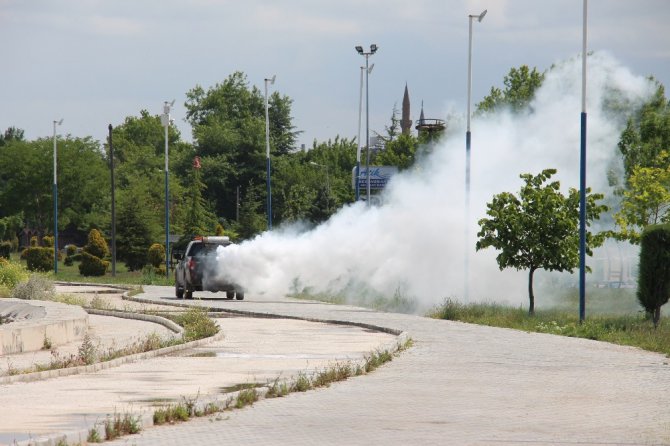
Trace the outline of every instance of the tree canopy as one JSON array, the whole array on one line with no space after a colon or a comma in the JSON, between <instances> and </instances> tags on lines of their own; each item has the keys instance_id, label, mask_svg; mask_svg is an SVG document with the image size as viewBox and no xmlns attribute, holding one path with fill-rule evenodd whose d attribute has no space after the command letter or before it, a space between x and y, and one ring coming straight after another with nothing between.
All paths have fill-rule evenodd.
<instances>
[{"instance_id":1,"label":"tree canopy","mask_svg":"<svg viewBox=\"0 0 670 446\"><path fill-rule=\"evenodd\" d=\"M475 107L478 113L491 112L504 108L508 108L513 112L517 113L526 109L533 98L536 90L540 87L546 74L538 72L535 67L531 70L527 65L523 65L518 68L511 68L509 72L504 78L504 89L500 89L496 87L491 87L490 93Z\"/></svg>"},{"instance_id":2,"label":"tree canopy","mask_svg":"<svg viewBox=\"0 0 670 446\"><path fill-rule=\"evenodd\" d=\"M556 173L556 169L546 169L537 175L527 174L519 175L525 183L517 195L507 192L498 193L487 206L487 217L479 221L480 229L476 246L477 250L493 247L501 252L496 257L500 270L510 267L520 270L529 270L528 286L529 306L529 313L534 314L533 274L538 268L550 271L571 271L579 265L578 249L579 243L579 191L571 187L567 197L560 192L560 182L548 180ZM587 225L598 219L601 213L607 210L606 206L597 204L604 195L591 193L587 189ZM604 234L593 235L588 231L587 236L587 254L592 255L591 249L601 245L604 239Z\"/></svg>"}]
</instances>

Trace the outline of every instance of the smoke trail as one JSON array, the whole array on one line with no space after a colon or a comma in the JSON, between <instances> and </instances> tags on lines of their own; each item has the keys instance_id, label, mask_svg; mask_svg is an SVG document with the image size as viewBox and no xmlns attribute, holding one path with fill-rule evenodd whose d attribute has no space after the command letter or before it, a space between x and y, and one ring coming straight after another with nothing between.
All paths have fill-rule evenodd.
<instances>
[{"instance_id":1,"label":"smoke trail","mask_svg":"<svg viewBox=\"0 0 670 446\"><path fill-rule=\"evenodd\" d=\"M305 232L295 226L263 234L250 241L226 248L218 258L220 275L244 285L250 292L283 295L296 286L329 292L361 287L391 296L398 288L428 306L441 302L444 298L462 296L464 281L464 252L466 248L464 220L464 133L463 129L455 132L414 168L395 177L387 189L385 206L367 209L360 203L346 207L322 225ZM545 168L557 168L563 189L579 186L579 125L581 74L580 57L552 66L531 105L532 113L518 115L502 112L473 121L471 219L467 247L470 251L470 295L473 300L503 300L516 303L526 301L526 272L498 271L494 250L474 253L477 220L485 216L486 203L497 193L504 191L517 192L521 184L519 173L536 173ZM630 108L641 103L652 93L653 85L643 77L636 76L605 52L589 56L588 91L588 182L594 191L610 194L606 179L607 170L618 158L617 143L625 121L607 111L613 100Z\"/></svg>"}]
</instances>

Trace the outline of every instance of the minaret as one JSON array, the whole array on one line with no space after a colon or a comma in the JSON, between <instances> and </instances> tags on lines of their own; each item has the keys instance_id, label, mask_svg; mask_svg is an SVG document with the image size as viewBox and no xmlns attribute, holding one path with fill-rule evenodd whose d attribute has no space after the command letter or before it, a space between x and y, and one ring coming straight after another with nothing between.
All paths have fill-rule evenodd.
<instances>
[{"instance_id":1,"label":"minaret","mask_svg":"<svg viewBox=\"0 0 670 446\"><path fill-rule=\"evenodd\" d=\"M402 134L408 135L410 132L412 124L410 117L410 103L407 84L406 83L404 94L402 108L402 118L400 122Z\"/></svg>"},{"instance_id":2,"label":"minaret","mask_svg":"<svg viewBox=\"0 0 670 446\"><path fill-rule=\"evenodd\" d=\"M424 113L423 105L423 101L422 99L421 106L421 111L418 125L421 126L423 125L425 120Z\"/></svg>"}]
</instances>

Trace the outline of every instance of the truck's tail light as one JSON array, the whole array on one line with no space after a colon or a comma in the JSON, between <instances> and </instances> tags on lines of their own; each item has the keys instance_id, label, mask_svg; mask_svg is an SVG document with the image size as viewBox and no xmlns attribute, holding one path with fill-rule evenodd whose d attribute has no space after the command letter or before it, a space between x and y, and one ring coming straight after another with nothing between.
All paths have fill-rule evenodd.
<instances>
[{"instance_id":1,"label":"truck's tail light","mask_svg":"<svg viewBox=\"0 0 670 446\"><path fill-rule=\"evenodd\" d=\"M188 262L188 266L189 270L194 270L196 266L196 263L192 257Z\"/></svg>"}]
</instances>

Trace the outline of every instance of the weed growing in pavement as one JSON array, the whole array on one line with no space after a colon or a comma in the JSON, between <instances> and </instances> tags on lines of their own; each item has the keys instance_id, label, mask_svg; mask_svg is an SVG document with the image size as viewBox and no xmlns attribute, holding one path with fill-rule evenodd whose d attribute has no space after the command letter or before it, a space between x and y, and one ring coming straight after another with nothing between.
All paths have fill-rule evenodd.
<instances>
[{"instance_id":1,"label":"weed growing in pavement","mask_svg":"<svg viewBox=\"0 0 670 446\"><path fill-rule=\"evenodd\" d=\"M104 423L105 439L109 441L117 438L120 436L138 433L141 429L140 422L140 418L127 413L123 415L116 413L110 418L108 416Z\"/></svg>"},{"instance_id":2,"label":"weed growing in pavement","mask_svg":"<svg viewBox=\"0 0 670 446\"><path fill-rule=\"evenodd\" d=\"M290 387L290 392L304 392L311 389L312 385L310 378L303 372L299 373L297 378Z\"/></svg>"},{"instance_id":3,"label":"weed growing in pavement","mask_svg":"<svg viewBox=\"0 0 670 446\"><path fill-rule=\"evenodd\" d=\"M90 365L96 362L98 356L97 352L98 348L94 345L91 337L89 333L85 333L82 343L78 350L78 357L82 363L86 365Z\"/></svg>"},{"instance_id":4,"label":"weed growing in pavement","mask_svg":"<svg viewBox=\"0 0 670 446\"><path fill-rule=\"evenodd\" d=\"M99 310L113 310L114 306L106 299L101 297L96 293L94 297L91 300L88 305L91 308Z\"/></svg>"},{"instance_id":5,"label":"weed growing in pavement","mask_svg":"<svg viewBox=\"0 0 670 446\"><path fill-rule=\"evenodd\" d=\"M89 430L87 437L87 443L100 443L104 442L98 430L95 427L90 429Z\"/></svg>"},{"instance_id":6,"label":"weed growing in pavement","mask_svg":"<svg viewBox=\"0 0 670 446\"><path fill-rule=\"evenodd\" d=\"M272 383L271 385L268 385L268 389L265 395L265 398L272 398L283 397L287 395L290 391L289 386L285 381L279 382L280 377L277 377Z\"/></svg>"},{"instance_id":7,"label":"weed growing in pavement","mask_svg":"<svg viewBox=\"0 0 670 446\"><path fill-rule=\"evenodd\" d=\"M257 401L258 401L259 397L258 393L255 387L249 387L251 388L244 389L239 391L235 403L235 408L240 409L246 406L251 405Z\"/></svg>"},{"instance_id":8,"label":"weed growing in pavement","mask_svg":"<svg viewBox=\"0 0 670 446\"><path fill-rule=\"evenodd\" d=\"M46 333L45 333L43 341L43 344L42 349L45 350L51 350L52 346L51 338L47 337Z\"/></svg>"}]
</instances>

